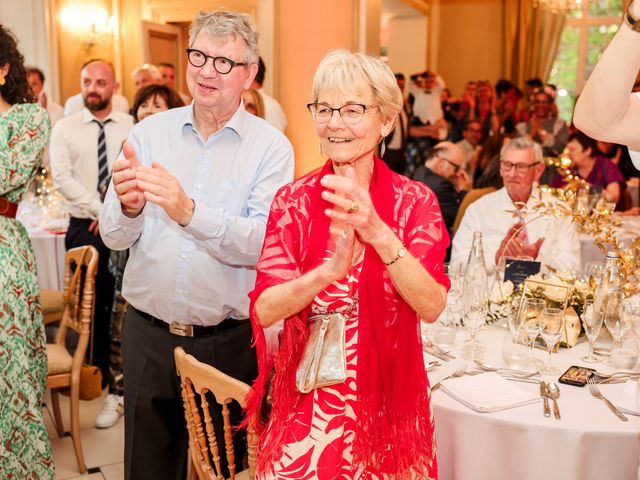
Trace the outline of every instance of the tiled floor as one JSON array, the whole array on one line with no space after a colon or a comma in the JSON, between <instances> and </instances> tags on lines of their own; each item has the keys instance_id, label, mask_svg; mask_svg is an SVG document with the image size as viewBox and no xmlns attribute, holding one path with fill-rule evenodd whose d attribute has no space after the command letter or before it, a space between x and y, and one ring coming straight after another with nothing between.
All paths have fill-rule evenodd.
<instances>
[{"instance_id":1,"label":"tiled floor","mask_svg":"<svg viewBox=\"0 0 640 480\"><path fill-rule=\"evenodd\" d=\"M108 429L96 429L94 425L96 416L101 409L107 394L105 390L100 398L89 402L81 401L80 412L81 439L85 462L90 474L82 476L79 472L71 438L69 435L59 439L54 427L53 416L48 397L47 406L43 412L44 420L51 439L57 480L75 479L90 480L124 480L123 456L124 434L124 417L113 427ZM69 397L61 396L61 411L65 430L70 430L69 415Z\"/></svg>"}]
</instances>

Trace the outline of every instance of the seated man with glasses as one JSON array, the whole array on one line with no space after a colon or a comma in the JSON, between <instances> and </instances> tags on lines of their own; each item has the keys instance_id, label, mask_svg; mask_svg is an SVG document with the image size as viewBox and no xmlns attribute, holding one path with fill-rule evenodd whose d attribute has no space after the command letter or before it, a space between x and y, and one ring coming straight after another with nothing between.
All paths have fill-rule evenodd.
<instances>
[{"instance_id":1,"label":"seated man with glasses","mask_svg":"<svg viewBox=\"0 0 640 480\"><path fill-rule=\"evenodd\" d=\"M544 168L541 146L524 136L511 141L502 148L500 155L500 173L505 187L482 197L468 207L454 238L450 264L465 265L471 248L473 233L477 231L482 232L485 261L488 269L498 264L500 257L505 256L512 258L529 257L560 270L566 269L576 271L580 269L580 242L574 225L567 219L557 219L551 216L542 216L532 208L539 198L536 183Z\"/></svg>"},{"instance_id":2,"label":"seated man with glasses","mask_svg":"<svg viewBox=\"0 0 640 480\"><path fill-rule=\"evenodd\" d=\"M436 195L448 233L452 238L453 234L452 229L460 203L471 186L471 181L468 175L462 168L464 161L464 153L461 148L449 141L445 141L437 144L430 152L424 165L420 165L413 174L413 179L427 185ZM451 250L449 246L445 262L449 258Z\"/></svg>"}]
</instances>

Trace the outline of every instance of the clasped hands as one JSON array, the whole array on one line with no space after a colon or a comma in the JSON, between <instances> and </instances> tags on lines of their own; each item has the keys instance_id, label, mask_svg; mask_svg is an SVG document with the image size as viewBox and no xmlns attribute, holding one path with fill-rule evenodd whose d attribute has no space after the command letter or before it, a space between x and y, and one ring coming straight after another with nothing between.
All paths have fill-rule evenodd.
<instances>
[{"instance_id":1,"label":"clasped hands","mask_svg":"<svg viewBox=\"0 0 640 480\"><path fill-rule=\"evenodd\" d=\"M126 216L135 217L139 215L148 201L157 205L163 209L170 218L182 226L189 225L195 209L194 201L187 195L177 179L172 175L160 164L152 161L151 167L142 166L138 160L135 152L129 143L125 142L123 146L124 158L116 161L113 166L113 184L115 192L121 204L122 211Z\"/></svg>"},{"instance_id":2,"label":"clasped hands","mask_svg":"<svg viewBox=\"0 0 640 480\"><path fill-rule=\"evenodd\" d=\"M357 238L362 244L369 244L384 237L384 223L380 218L374 208L368 191L357 183L355 168L348 164L345 168L345 175L326 175L321 179L321 184L325 189L321 195L324 200L333 205L329 208L325 209L324 213L331 219L330 233L336 241L335 253L327 262L331 277L336 279L343 278L346 274L352 263Z\"/></svg>"},{"instance_id":3,"label":"clasped hands","mask_svg":"<svg viewBox=\"0 0 640 480\"><path fill-rule=\"evenodd\" d=\"M531 244L526 244L524 241L526 234L524 230L524 224L520 222L515 224L508 230L497 251L495 257L496 264L498 264L501 257L517 258L530 257L535 260L537 257L542 244L544 241L544 237L540 237L537 241Z\"/></svg>"}]
</instances>

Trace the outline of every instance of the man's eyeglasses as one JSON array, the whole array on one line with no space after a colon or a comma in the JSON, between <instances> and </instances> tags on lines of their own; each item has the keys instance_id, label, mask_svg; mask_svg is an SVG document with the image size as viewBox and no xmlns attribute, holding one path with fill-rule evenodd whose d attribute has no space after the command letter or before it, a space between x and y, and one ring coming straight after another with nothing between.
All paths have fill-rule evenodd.
<instances>
[{"instance_id":1,"label":"man's eyeglasses","mask_svg":"<svg viewBox=\"0 0 640 480\"><path fill-rule=\"evenodd\" d=\"M439 158L447 163L454 169L454 173L458 173L459 169L460 171L461 166L445 158L441 157L439 157Z\"/></svg>"},{"instance_id":2,"label":"man's eyeglasses","mask_svg":"<svg viewBox=\"0 0 640 480\"><path fill-rule=\"evenodd\" d=\"M195 67L203 67L206 63L208 59L211 59L214 69L220 74L228 74L234 67L241 66L245 66L248 64L241 62L236 62L225 57L218 57L210 56L199 50L190 48L186 50L188 57L189 63Z\"/></svg>"},{"instance_id":3,"label":"man's eyeglasses","mask_svg":"<svg viewBox=\"0 0 640 480\"><path fill-rule=\"evenodd\" d=\"M324 124L329 122L333 116L333 112L337 111L344 122L351 125L359 123L368 109L378 108L375 105L369 106L362 104L347 104L337 108L333 108L326 103L307 103L307 108L310 112L314 121L319 124Z\"/></svg>"},{"instance_id":4,"label":"man's eyeglasses","mask_svg":"<svg viewBox=\"0 0 640 480\"><path fill-rule=\"evenodd\" d=\"M504 172L509 172L514 168L517 173L525 173L528 169L533 167L539 164L541 162L525 163L518 163L518 164L506 161L500 161L500 170Z\"/></svg>"}]
</instances>

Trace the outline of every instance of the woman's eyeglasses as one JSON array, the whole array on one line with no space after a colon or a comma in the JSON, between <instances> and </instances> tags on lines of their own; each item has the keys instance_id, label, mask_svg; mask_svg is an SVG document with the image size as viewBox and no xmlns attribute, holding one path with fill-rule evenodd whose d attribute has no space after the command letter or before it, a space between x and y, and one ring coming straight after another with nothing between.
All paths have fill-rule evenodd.
<instances>
[{"instance_id":1,"label":"woman's eyeglasses","mask_svg":"<svg viewBox=\"0 0 640 480\"><path fill-rule=\"evenodd\" d=\"M359 123L365 115L366 111L378 107L374 105L370 106L362 104L347 104L337 108L333 108L327 104L314 102L307 104L307 108L310 112L314 121L320 124L328 123L331 119L335 111L337 111L344 122L351 125Z\"/></svg>"}]
</instances>

